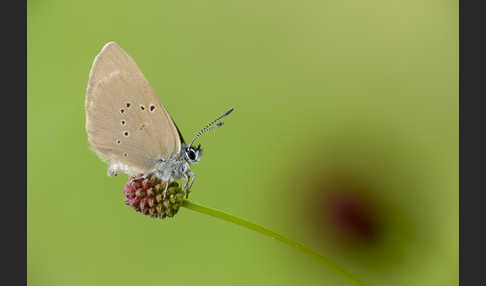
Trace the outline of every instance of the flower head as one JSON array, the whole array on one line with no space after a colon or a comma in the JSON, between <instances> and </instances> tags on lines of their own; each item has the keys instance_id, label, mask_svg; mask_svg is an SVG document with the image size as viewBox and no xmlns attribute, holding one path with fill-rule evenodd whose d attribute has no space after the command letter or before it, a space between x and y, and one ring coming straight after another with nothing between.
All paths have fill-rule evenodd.
<instances>
[{"instance_id":1,"label":"flower head","mask_svg":"<svg viewBox=\"0 0 486 286\"><path fill-rule=\"evenodd\" d=\"M156 177L150 176L144 178L139 177L130 177L127 185L122 189L125 196L124 203L133 207L134 210L150 217L162 219L166 217L173 217L178 211L184 199L184 193L176 182L171 183L168 187L165 199L164 200L163 192L166 184Z\"/></svg>"}]
</instances>

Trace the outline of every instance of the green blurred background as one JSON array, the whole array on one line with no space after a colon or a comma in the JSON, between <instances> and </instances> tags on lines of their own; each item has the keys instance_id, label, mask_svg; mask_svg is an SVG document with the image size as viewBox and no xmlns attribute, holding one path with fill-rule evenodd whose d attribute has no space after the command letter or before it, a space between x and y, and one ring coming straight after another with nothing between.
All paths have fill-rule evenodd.
<instances>
[{"instance_id":1,"label":"green blurred background","mask_svg":"<svg viewBox=\"0 0 486 286\"><path fill-rule=\"evenodd\" d=\"M293 237L329 257L371 285L458 285L458 1L420 1L352 0L330 1L92 1L28 0L28 53L28 183L27 218L28 282L30 286L61 285L351 285L308 257L278 242L220 220L182 209L174 219L159 221L142 216L123 204L122 188L128 176L107 177L105 164L87 147L84 105L88 74L95 56L108 41L115 41L134 58L187 139L208 122L231 106L236 108L223 127L200 139L205 151L202 162L194 167L197 177L190 200L241 216Z\"/></svg>"}]
</instances>

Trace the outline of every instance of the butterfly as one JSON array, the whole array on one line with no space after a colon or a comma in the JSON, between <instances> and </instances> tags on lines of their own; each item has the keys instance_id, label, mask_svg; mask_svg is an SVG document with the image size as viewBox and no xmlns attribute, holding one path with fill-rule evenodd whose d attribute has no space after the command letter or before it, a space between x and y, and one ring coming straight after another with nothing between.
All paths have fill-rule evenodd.
<instances>
[{"instance_id":1,"label":"butterfly","mask_svg":"<svg viewBox=\"0 0 486 286\"><path fill-rule=\"evenodd\" d=\"M108 176L115 176L120 173L141 177L155 176L165 183L164 200L169 184L179 179L185 180L183 191L188 194L196 176L190 169L191 164L199 162L203 152L201 145L194 146L194 141L209 130L223 125L222 118L230 114L234 109L232 108L208 124L196 134L189 144L186 144L179 129L158 98L145 77L133 59L115 42L109 42L102 49L95 59L90 71L85 103L86 113L86 129L90 146L101 159L108 163Z\"/></svg>"}]
</instances>

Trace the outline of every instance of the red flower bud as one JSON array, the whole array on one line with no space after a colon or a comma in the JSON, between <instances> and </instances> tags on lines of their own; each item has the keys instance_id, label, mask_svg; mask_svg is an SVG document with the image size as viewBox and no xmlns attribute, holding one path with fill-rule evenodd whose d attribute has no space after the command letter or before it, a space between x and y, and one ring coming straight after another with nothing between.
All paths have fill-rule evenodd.
<instances>
[{"instance_id":1,"label":"red flower bud","mask_svg":"<svg viewBox=\"0 0 486 286\"><path fill-rule=\"evenodd\" d=\"M135 211L154 218L159 218L172 217L177 213L184 199L184 193L177 183L170 184L164 201L163 196L163 192L165 189L165 184L155 177L151 176L143 177L141 175L136 177L130 177L127 184L123 189L123 193L125 196L124 201L126 205L132 206Z\"/></svg>"}]
</instances>

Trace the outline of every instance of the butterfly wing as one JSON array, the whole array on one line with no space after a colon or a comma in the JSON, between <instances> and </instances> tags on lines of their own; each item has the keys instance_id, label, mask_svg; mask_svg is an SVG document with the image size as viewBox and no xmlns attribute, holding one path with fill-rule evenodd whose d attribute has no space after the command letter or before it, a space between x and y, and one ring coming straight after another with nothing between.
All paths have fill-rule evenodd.
<instances>
[{"instance_id":1,"label":"butterfly wing","mask_svg":"<svg viewBox=\"0 0 486 286\"><path fill-rule=\"evenodd\" d=\"M161 159L167 159L172 155L179 153L181 148L181 138L177 128L144 76L132 58L114 42L110 42L105 46L95 59L90 74L86 98L86 128L89 142L93 150L104 160L109 162L109 175L115 175L120 172L132 175L150 172L154 167L156 162Z\"/></svg>"}]
</instances>

